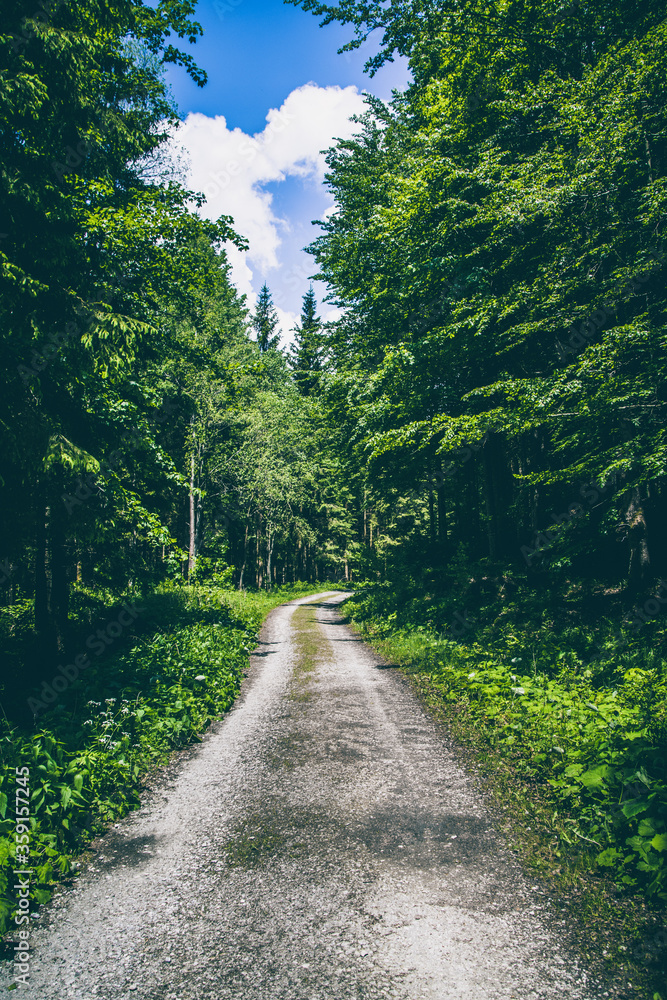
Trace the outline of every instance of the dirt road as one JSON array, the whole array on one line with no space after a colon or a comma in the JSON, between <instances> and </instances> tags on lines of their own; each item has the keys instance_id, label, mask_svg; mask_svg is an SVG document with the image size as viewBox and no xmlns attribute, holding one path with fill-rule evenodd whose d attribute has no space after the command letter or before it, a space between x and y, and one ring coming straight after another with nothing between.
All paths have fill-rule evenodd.
<instances>
[{"instance_id":1,"label":"dirt road","mask_svg":"<svg viewBox=\"0 0 667 1000\"><path fill-rule=\"evenodd\" d=\"M164 774L142 808L113 827L74 888L60 892L46 911L35 934L30 986L18 992L35 1000L153 998L164 1000L337 1000L395 998L402 1000L591 1000L599 996L567 949L565 932L538 887L533 887L493 828L473 780L458 765L439 726L431 721L397 671L390 669L342 623L337 607L345 595L335 594L286 605L270 614L239 699L232 711ZM10 965L0 971L2 992L12 982Z\"/></svg>"}]
</instances>

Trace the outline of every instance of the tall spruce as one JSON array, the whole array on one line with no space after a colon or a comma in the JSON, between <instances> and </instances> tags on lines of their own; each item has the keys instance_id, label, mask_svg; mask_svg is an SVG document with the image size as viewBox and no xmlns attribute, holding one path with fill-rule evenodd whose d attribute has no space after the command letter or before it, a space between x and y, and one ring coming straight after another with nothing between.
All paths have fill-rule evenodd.
<instances>
[{"instance_id":1,"label":"tall spruce","mask_svg":"<svg viewBox=\"0 0 667 1000\"><path fill-rule=\"evenodd\" d=\"M293 372L293 376L299 390L304 395L311 395L317 387L322 367L322 321L317 315L317 304L312 284L307 292L303 297L303 301L300 325L294 327L295 340L290 353L290 362Z\"/></svg>"},{"instance_id":2,"label":"tall spruce","mask_svg":"<svg viewBox=\"0 0 667 1000\"><path fill-rule=\"evenodd\" d=\"M262 287L258 298L257 307L253 319L253 327L255 331L260 353L277 349L280 341L279 319L268 287L265 283Z\"/></svg>"}]
</instances>

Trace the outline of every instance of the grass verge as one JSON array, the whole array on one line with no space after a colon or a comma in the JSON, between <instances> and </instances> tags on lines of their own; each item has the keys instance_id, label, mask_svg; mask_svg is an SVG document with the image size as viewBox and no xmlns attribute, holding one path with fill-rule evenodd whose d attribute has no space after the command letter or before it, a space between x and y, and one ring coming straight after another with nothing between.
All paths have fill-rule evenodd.
<instances>
[{"instance_id":1,"label":"grass verge","mask_svg":"<svg viewBox=\"0 0 667 1000\"><path fill-rule=\"evenodd\" d=\"M383 588L371 587L357 593L345 606L351 621L384 658L401 666L425 704L446 726L468 763L480 776L502 829L534 874L548 881L553 898L568 912L588 966L609 981L609 996L664 1000L667 950L665 922L667 836L664 755L665 665L645 650L603 657L594 664L584 664L568 649L536 650L515 632L505 651L481 643L452 641L425 627L400 620L400 604Z\"/></svg>"},{"instance_id":2,"label":"grass verge","mask_svg":"<svg viewBox=\"0 0 667 1000\"><path fill-rule=\"evenodd\" d=\"M109 610L110 622L129 622L120 642L108 628L88 645L87 665L74 671L69 663L49 682L27 693L38 713L32 726L16 725L3 716L0 726L0 934L13 927L18 905L15 870L30 869L30 906L48 901L54 884L71 872L74 859L108 824L139 805L142 776L166 761L173 752L199 739L202 732L233 705L262 621L271 610L285 601L336 588L336 584L299 584L258 593L234 591L210 586L164 587L140 600L133 615L119 618L116 607ZM96 645L112 644L107 655L95 658Z\"/></svg>"}]
</instances>

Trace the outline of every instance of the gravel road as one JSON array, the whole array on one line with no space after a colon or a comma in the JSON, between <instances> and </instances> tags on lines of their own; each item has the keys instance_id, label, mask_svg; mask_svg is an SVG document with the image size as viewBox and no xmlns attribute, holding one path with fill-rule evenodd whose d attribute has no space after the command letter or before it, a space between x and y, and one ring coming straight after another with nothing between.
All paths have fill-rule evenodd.
<instances>
[{"instance_id":1,"label":"gravel road","mask_svg":"<svg viewBox=\"0 0 667 1000\"><path fill-rule=\"evenodd\" d=\"M566 929L538 886L533 886L494 829L473 779L458 764L441 729L422 709L404 678L387 666L343 624L337 606L346 595L336 592L283 605L269 616L235 708L161 774L141 808L110 829L73 888L60 890L36 923L30 985L18 993L35 1000L150 1000L343 1000L497 1000L591 1000L599 996L568 948ZM0 972L2 992L12 982L11 967L5 962Z\"/></svg>"}]
</instances>

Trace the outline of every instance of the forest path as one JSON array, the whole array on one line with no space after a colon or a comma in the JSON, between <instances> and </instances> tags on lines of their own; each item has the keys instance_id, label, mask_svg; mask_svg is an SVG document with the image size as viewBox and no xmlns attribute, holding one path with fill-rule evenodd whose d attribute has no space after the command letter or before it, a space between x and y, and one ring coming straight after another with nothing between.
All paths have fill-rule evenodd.
<instances>
[{"instance_id":1,"label":"forest path","mask_svg":"<svg viewBox=\"0 0 667 1000\"><path fill-rule=\"evenodd\" d=\"M447 747L446 737L417 701L408 684L343 624L337 606L346 594L308 598L278 608L268 618L240 697L231 712L163 773L142 807L111 829L73 889L59 892L34 936L30 986L19 992L36 1000L150 1000L352 1000L496 1000L589 1000L586 978L564 942L564 931L538 887L532 886L493 828L478 790ZM3 989L11 982L11 966L0 973Z\"/></svg>"}]
</instances>

